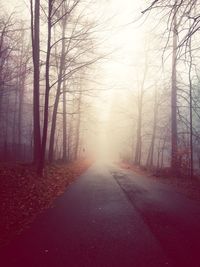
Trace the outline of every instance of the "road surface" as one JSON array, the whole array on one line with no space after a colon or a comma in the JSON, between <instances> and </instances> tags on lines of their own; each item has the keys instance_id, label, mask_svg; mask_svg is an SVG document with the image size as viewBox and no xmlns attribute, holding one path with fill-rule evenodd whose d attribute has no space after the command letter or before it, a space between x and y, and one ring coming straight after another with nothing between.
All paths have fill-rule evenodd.
<instances>
[{"instance_id":1,"label":"road surface","mask_svg":"<svg viewBox=\"0 0 200 267\"><path fill-rule=\"evenodd\" d=\"M0 252L0 263L2 267L98 267L160 267L164 266L177 267L200 267L200 203L188 199L183 195L175 191L172 187L155 181L149 178L138 175L130 171L123 170L116 166L102 163L94 163L83 175L67 188L66 192L56 201L54 207L39 215L29 229L25 230L23 234Z\"/></svg>"}]
</instances>

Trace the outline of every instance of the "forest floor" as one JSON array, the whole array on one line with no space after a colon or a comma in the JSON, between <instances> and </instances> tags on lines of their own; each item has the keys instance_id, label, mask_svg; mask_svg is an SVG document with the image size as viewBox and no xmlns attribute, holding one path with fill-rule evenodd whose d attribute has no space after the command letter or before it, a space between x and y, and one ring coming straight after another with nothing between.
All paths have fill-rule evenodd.
<instances>
[{"instance_id":1,"label":"forest floor","mask_svg":"<svg viewBox=\"0 0 200 267\"><path fill-rule=\"evenodd\" d=\"M154 172L149 172L151 171L144 170L144 168L140 167L137 166L132 164L126 163L122 162L124 163L120 163L120 167L122 167L124 169L128 169L133 171L140 175L145 175L145 176L155 180L155 182L158 181L163 182L163 183L172 185L177 191L184 194L191 199L200 201L200 179L196 178L192 179L184 177L182 178L178 177L166 176L158 175L160 176L155 176Z\"/></svg>"},{"instance_id":2,"label":"forest floor","mask_svg":"<svg viewBox=\"0 0 200 267\"><path fill-rule=\"evenodd\" d=\"M23 230L29 226L36 216L44 210L52 206L55 199L60 195L65 192L66 188L73 180L79 176L91 165L90 161L85 160L63 165L59 164L46 166L45 177L38 177L32 165L24 164L20 164L0 163L0 218L0 247L5 245L11 241L15 236L20 234Z\"/></svg>"}]
</instances>

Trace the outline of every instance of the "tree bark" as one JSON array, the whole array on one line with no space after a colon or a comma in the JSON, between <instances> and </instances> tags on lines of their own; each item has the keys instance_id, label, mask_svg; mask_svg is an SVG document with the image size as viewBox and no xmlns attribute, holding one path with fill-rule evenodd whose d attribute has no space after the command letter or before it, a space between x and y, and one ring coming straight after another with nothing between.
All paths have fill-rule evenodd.
<instances>
[{"instance_id":1,"label":"tree bark","mask_svg":"<svg viewBox=\"0 0 200 267\"><path fill-rule=\"evenodd\" d=\"M31 0L31 25L32 45L33 67L34 68L33 81L33 135L34 144L33 153L33 160L36 165L39 161L41 153L41 141L40 120L40 0L35 0L34 11L33 8L33 1Z\"/></svg>"},{"instance_id":2,"label":"tree bark","mask_svg":"<svg viewBox=\"0 0 200 267\"><path fill-rule=\"evenodd\" d=\"M158 107L157 94L157 88L155 91L154 109L153 128L152 137L150 146L146 164L147 168L151 169L153 167L154 163L154 154L155 140L156 136L157 122Z\"/></svg>"},{"instance_id":3,"label":"tree bark","mask_svg":"<svg viewBox=\"0 0 200 267\"><path fill-rule=\"evenodd\" d=\"M67 162L68 157L67 156L67 122L66 105L66 90L65 86L66 82L64 80L63 89L63 162Z\"/></svg>"},{"instance_id":4,"label":"tree bark","mask_svg":"<svg viewBox=\"0 0 200 267\"><path fill-rule=\"evenodd\" d=\"M171 96L171 169L174 174L176 174L178 170L179 166L178 165L177 152L177 147L178 143L177 142L177 109L177 75L176 71L177 65L177 37L178 39L177 24L176 13L174 13L173 32L173 46L172 65L172 77ZM176 12L176 8L175 11L173 12Z\"/></svg>"},{"instance_id":5,"label":"tree bark","mask_svg":"<svg viewBox=\"0 0 200 267\"><path fill-rule=\"evenodd\" d=\"M56 98L55 99L53 112L52 119L51 129L50 136L49 155L49 161L50 163L53 161L54 151L54 144L56 127L57 115L58 107L60 98L61 90L62 82L63 84L62 78L64 70L65 64L65 44L66 44L65 40L66 20L65 18L63 22L62 33L62 43L60 63L59 70L58 78L58 82L56 94Z\"/></svg>"},{"instance_id":6,"label":"tree bark","mask_svg":"<svg viewBox=\"0 0 200 267\"><path fill-rule=\"evenodd\" d=\"M140 165L141 163L142 144L142 135L141 137L142 131L142 125L143 109L143 105L144 91L144 87L147 74L148 69L147 58L147 54L145 54L145 60L144 73L142 82L140 90L138 97L138 112L137 129L136 145L135 158L134 162L136 165Z\"/></svg>"},{"instance_id":7,"label":"tree bark","mask_svg":"<svg viewBox=\"0 0 200 267\"><path fill-rule=\"evenodd\" d=\"M49 103L50 83L50 79L49 75L50 71L50 67L51 39L51 24L52 4L52 0L49 0L48 3L48 30L47 35L48 33L47 42L46 62L45 71L45 80L46 84L45 91L45 96L44 111L43 128L42 143L40 160L38 166L38 172L41 176L42 175L45 164L45 157L46 149L47 137L48 127Z\"/></svg>"},{"instance_id":8,"label":"tree bark","mask_svg":"<svg viewBox=\"0 0 200 267\"><path fill-rule=\"evenodd\" d=\"M80 91L80 93L78 101L78 108L77 113L78 111L78 117L76 131L75 149L75 160L77 160L79 155L79 151L80 135L80 131L81 115L81 107L82 95L82 91Z\"/></svg>"},{"instance_id":9,"label":"tree bark","mask_svg":"<svg viewBox=\"0 0 200 267\"><path fill-rule=\"evenodd\" d=\"M192 65L193 63L192 52L191 48L192 49L191 43L192 41L191 37L189 41L190 60L189 65L189 95L190 99L189 100L190 118L190 178L193 178L194 174L193 154L193 101L192 84Z\"/></svg>"},{"instance_id":10,"label":"tree bark","mask_svg":"<svg viewBox=\"0 0 200 267\"><path fill-rule=\"evenodd\" d=\"M141 161L141 157L142 141L141 133L142 123L142 104L143 106L142 100L142 96L139 97L141 98L138 104L138 115L137 132L137 141L136 146L135 159L134 163L138 165L140 165Z\"/></svg>"}]
</instances>

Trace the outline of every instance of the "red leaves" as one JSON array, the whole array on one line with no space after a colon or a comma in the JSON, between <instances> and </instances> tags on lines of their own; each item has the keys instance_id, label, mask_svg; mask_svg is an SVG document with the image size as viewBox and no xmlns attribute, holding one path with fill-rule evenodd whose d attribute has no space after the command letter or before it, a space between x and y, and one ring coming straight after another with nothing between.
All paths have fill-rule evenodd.
<instances>
[{"instance_id":1,"label":"red leaves","mask_svg":"<svg viewBox=\"0 0 200 267\"><path fill-rule=\"evenodd\" d=\"M84 161L76 162L65 165L55 165L47 166L45 173L45 177L38 177L32 165L23 165L17 164L13 165L9 164L0 164L0 218L0 246L4 245L16 235L20 233L35 217L39 213L43 210L51 206L53 202L53 200L64 192L68 184L71 182L90 166L90 162Z\"/></svg>"}]
</instances>

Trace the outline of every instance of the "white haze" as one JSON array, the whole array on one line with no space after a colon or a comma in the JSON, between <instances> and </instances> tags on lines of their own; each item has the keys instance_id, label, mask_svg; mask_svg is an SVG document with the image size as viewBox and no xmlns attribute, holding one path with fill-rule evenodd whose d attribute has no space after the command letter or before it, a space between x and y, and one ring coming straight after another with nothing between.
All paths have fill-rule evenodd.
<instances>
[{"instance_id":1,"label":"white haze","mask_svg":"<svg viewBox=\"0 0 200 267\"><path fill-rule=\"evenodd\" d=\"M136 131L136 127L137 105L136 101L137 91L140 85L144 70L145 60L145 50L149 49L153 46L156 47L156 42L153 32L153 22L149 19L146 23L141 13L145 5L144 1L132 0L114 0L100 1L96 0L96 5L93 5L94 11L94 19L98 18L102 20L99 33L97 33L98 41L103 40L100 49L102 53L107 54L106 58L97 63L93 72L89 86L94 87L97 92L95 93L96 97L92 97L89 101L92 106L91 108L92 112L87 114L85 119L84 146L87 151L99 157L117 159L122 153L131 155L131 148L134 144L134 138ZM29 1L15 0L3 1L3 5L9 13L13 11L17 11L18 16L27 17L27 22L30 17L28 7ZM156 58L156 62L152 61L156 68L149 70L158 73L161 69L161 58ZM146 88L151 87L155 83L154 79L149 78L146 84ZM150 88L148 94L150 99L153 96ZM147 115L150 110L146 110Z\"/></svg>"}]
</instances>

